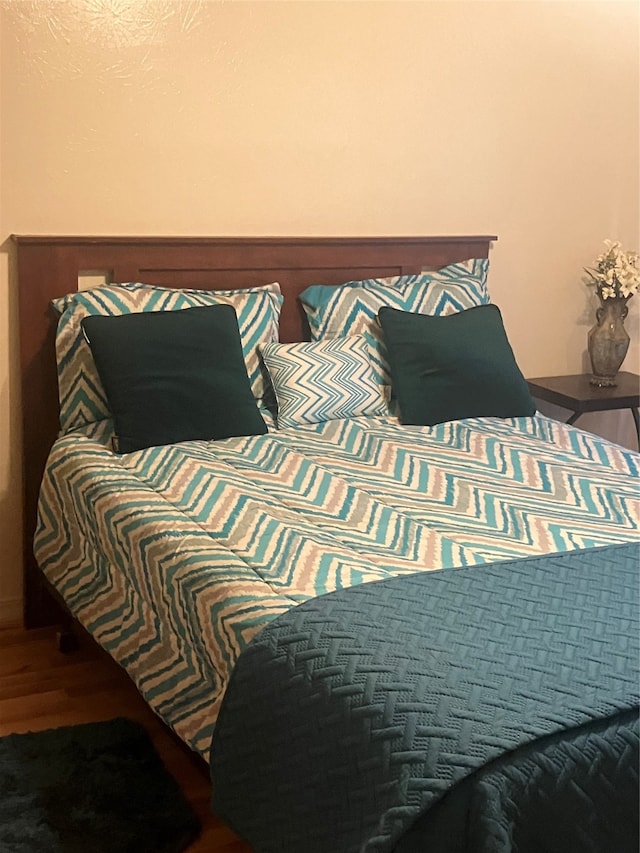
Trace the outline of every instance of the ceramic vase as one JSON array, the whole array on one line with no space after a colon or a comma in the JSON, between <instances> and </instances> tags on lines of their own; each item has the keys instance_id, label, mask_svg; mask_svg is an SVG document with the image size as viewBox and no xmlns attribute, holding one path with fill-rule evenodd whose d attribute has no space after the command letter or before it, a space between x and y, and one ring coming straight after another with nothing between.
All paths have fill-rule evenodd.
<instances>
[{"instance_id":1,"label":"ceramic vase","mask_svg":"<svg viewBox=\"0 0 640 853\"><path fill-rule=\"evenodd\" d=\"M596 323L588 333L588 350L592 368L591 384L604 387L616 386L616 376L628 350L630 339L624 325L624 320L628 312L625 298L619 297L600 299L600 306L596 311Z\"/></svg>"}]
</instances>

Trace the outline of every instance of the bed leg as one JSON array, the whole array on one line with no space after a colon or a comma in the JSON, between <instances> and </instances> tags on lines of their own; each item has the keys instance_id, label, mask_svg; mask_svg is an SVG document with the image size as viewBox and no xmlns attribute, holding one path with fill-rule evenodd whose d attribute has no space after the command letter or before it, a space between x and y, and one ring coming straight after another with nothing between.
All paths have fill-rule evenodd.
<instances>
[{"instance_id":1,"label":"bed leg","mask_svg":"<svg viewBox=\"0 0 640 853\"><path fill-rule=\"evenodd\" d=\"M56 639L58 650L64 654L69 654L78 650L79 644L78 638L74 632L71 619L56 632Z\"/></svg>"}]
</instances>

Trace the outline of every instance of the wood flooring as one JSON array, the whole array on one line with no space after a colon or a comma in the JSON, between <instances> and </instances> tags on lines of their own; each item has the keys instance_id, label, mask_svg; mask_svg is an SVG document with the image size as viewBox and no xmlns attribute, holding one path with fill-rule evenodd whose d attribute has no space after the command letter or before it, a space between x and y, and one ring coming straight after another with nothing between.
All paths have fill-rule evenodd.
<instances>
[{"instance_id":1,"label":"wood flooring","mask_svg":"<svg viewBox=\"0 0 640 853\"><path fill-rule=\"evenodd\" d=\"M210 785L206 765L192 753L163 725L142 700L125 672L92 642L82 636L78 651L67 654L58 651L54 629L25 630L6 628L0 630L0 736L74 724L104 720L119 716L136 720L145 726L166 766L178 783L202 822L202 831L198 840L187 849L189 853L251 853L251 849L209 811Z\"/></svg>"}]
</instances>

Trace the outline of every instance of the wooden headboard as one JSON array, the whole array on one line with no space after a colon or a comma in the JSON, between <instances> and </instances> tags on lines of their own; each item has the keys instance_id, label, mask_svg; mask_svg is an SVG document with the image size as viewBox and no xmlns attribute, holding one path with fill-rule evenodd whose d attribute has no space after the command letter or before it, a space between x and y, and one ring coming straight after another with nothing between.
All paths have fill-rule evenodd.
<instances>
[{"instance_id":1,"label":"wooden headboard","mask_svg":"<svg viewBox=\"0 0 640 853\"><path fill-rule=\"evenodd\" d=\"M494 236L334 238L69 237L47 236L14 236L17 263L20 319L24 502L24 623L29 628L54 623L61 614L44 587L32 550L39 487L47 456L59 429L57 386L54 343L56 319L50 305L51 299L77 290L80 276L97 275L110 282L136 281L174 287L191 287L214 290L247 287L279 281L284 297L281 321L281 341L305 340L305 321L297 296L309 284L336 284L351 280L414 273L471 258L487 257Z\"/></svg>"}]
</instances>

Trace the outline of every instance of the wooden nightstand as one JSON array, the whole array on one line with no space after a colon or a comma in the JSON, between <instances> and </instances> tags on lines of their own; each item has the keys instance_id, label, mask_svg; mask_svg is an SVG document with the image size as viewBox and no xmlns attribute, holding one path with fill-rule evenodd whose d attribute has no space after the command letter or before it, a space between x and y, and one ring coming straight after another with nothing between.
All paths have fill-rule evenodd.
<instances>
[{"instance_id":1,"label":"wooden nightstand","mask_svg":"<svg viewBox=\"0 0 640 853\"><path fill-rule=\"evenodd\" d=\"M572 424L583 414L589 412L607 411L628 408L632 412L640 448L640 419L638 411L640 404L640 375L622 371L617 374L617 385L613 387L598 387L590 384L590 374L582 374L535 378L527 380L530 392L534 397L570 410L574 413L568 418L567 423Z\"/></svg>"}]
</instances>

